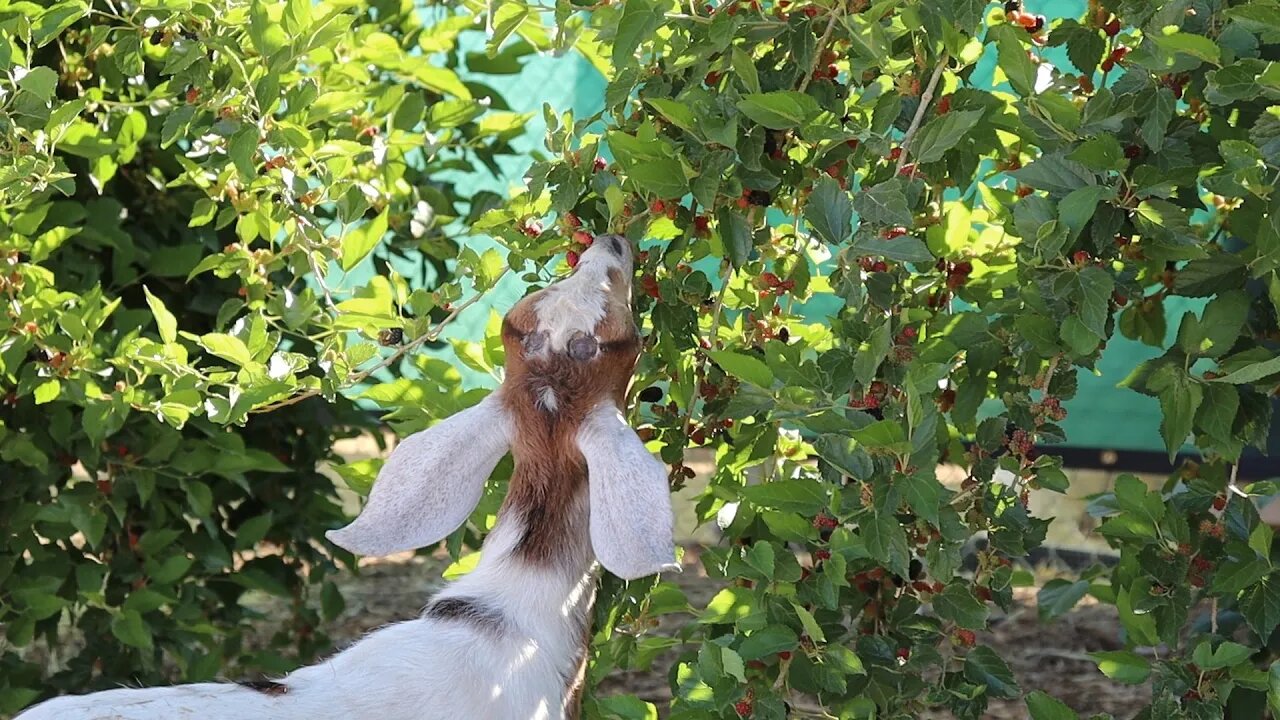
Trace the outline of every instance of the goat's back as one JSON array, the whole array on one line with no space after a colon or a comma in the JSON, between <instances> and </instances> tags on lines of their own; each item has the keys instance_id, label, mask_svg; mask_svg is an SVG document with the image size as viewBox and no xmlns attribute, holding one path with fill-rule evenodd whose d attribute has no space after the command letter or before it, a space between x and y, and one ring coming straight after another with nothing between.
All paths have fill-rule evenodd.
<instances>
[{"instance_id":1,"label":"goat's back","mask_svg":"<svg viewBox=\"0 0 1280 720\"><path fill-rule=\"evenodd\" d=\"M460 718L561 718L565 682L560 669L543 654L535 641L515 634L493 635L467 624L425 618L384 627L328 661L301 669L276 682L246 685L205 683L162 688L110 690L83 696L64 696L45 702L20 715L17 720L453 720Z\"/></svg>"}]
</instances>

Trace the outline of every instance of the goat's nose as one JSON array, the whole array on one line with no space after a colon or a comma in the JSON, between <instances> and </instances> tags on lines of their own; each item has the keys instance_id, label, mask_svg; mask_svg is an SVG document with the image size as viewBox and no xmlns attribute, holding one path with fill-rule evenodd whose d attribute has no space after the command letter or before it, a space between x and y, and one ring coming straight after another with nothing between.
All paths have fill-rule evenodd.
<instances>
[{"instance_id":1,"label":"goat's nose","mask_svg":"<svg viewBox=\"0 0 1280 720\"><path fill-rule=\"evenodd\" d=\"M567 350L570 358L576 361L586 361L592 359L597 354L599 346L598 340L593 336L588 335L581 333L576 333L569 341Z\"/></svg>"},{"instance_id":2,"label":"goat's nose","mask_svg":"<svg viewBox=\"0 0 1280 720\"><path fill-rule=\"evenodd\" d=\"M623 237L616 235L605 235L596 238L593 244L601 244L613 255L620 258L624 258L628 256L627 249L628 241Z\"/></svg>"}]
</instances>

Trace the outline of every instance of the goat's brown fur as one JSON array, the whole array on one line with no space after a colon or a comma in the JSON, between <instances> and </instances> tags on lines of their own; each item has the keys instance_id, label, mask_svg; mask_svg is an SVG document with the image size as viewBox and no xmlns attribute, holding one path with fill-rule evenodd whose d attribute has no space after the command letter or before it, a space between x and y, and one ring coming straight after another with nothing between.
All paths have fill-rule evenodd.
<instances>
[{"instance_id":1,"label":"goat's brown fur","mask_svg":"<svg viewBox=\"0 0 1280 720\"><path fill-rule=\"evenodd\" d=\"M551 351L528 358L524 340L536 330L538 292L523 299L504 318L502 336L506 353L506 379L502 389L504 403L512 414L517 432L512 446L515 468L501 513L522 518L524 533L515 553L533 564L571 564L582 549L566 545L566 539L587 537L585 505L577 499L587 488L587 463L576 443L579 427L589 412L605 399L623 407L627 388L640 350L639 334L630 312L630 282L620 272L610 271L611 292L604 319L598 323L593 334L599 341L599 353L592 359L582 363L566 356L567 351ZM566 679L564 715L570 720L579 719L590 636L590 621L582 617L582 644L574 675ZM539 402L545 392L553 393L554 408Z\"/></svg>"},{"instance_id":2,"label":"goat's brown fur","mask_svg":"<svg viewBox=\"0 0 1280 720\"><path fill-rule=\"evenodd\" d=\"M527 561L544 565L556 561L559 552L573 552L563 544L566 538L586 536L585 528L574 526L587 520L583 513L574 513L576 497L587 488L586 462L576 444L577 430L588 413L605 398L621 407L639 351L639 336L631 315L626 280L618 276L605 318L597 325L594 335L600 339L600 353L587 363L568 360L561 351L527 358L522 340L535 330L538 292L523 299L505 316L503 328L507 375L502 396L518 430L512 447L515 469L501 513L524 518L524 536L516 552ZM555 410L541 407L538 400L545 390L555 394Z\"/></svg>"}]
</instances>

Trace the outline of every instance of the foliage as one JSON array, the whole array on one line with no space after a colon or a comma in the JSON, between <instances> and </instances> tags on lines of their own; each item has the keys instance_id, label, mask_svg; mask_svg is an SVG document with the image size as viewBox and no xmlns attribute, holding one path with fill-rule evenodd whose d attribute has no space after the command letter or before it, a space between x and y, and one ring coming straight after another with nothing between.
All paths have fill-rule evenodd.
<instances>
[{"instance_id":1,"label":"foliage","mask_svg":"<svg viewBox=\"0 0 1280 720\"><path fill-rule=\"evenodd\" d=\"M509 111L471 66L494 63L459 51L459 38L479 34L470 17L428 19L396 2L71 2L0 2L0 260L0 461L0 628L0 717L53 692L284 670L329 648L321 626L344 606L331 577L339 559L316 539L345 520L333 482L315 469L333 456L333 442L371 424L340 391L416 347L432 344L462 290L451 274L467 275L477 291L494 282L493 260L459 248L453 221L484 201L443 178L495 165L527 118ZM247 643L264 596L292 611L267 642ZM413 289L388 264L409 254L422 268ZM343 270L379 275L352 292Z\"/></svg>"},{"instance_id":2,"label":"foliage","mask_svg":"<svg viewBox=\"0 0 1280 720\"><path fill-rule=\"evenodd\" d=\"M1203 310L1182 316L1165 355L1136 369L1126 385L1159 398L1170 457L1190 438L1197 455L1156 491L1127 476L1095 503L1120 564L1041 591L1046 617L1065 612L1087 593L1118 608L1129 650L1097 656L1100 671L1121 682L1154 681L1149 717L1258 717L1276 697L1273 634L1279 621L1275 543L1249 498L1275 492L1275 485L1235 483L1234 466L1247 446L1265 447L1280 370L1276 349L1280 280L1276 273L1277 81L1273 65L1280 14L1273 2L1092 3L1083 17L1049 23L1012 3L738 2L705 8L631 0L593 12L591 22L611 44L613 69L601 117L563 119L548 139L553 157L530 172L529 198L545 199L563 226L614 227L650 241L639 280L649 340L638 387L665 380L665 397L638 410L679 487L688 446L712 447L718 470L697 506L703 522L718 522L729 542L701 553L702 567L726 585L705 607L690 608L674 584L660 581L647 596L617 592L601 608L592 677L648 664L661 649L678 648L671 717L783 717L792 692L816 696L835 717L916 717L928 707L979 718L992 698L1017 698L1021 690L1001 657L973 643L994 604L1008 610L1019 575L1010 564L1043 541L1047 522L1027 512L1029 489L1066 490L1060 459L1036 449L1058 441L1077 370L1094 368L1115 333L1165 349L1164 302L1170 297L1207 298ZM697 617L675 640L644 635L656 616L692 611ZM990 538L973 574L959 572L962 545L979 530ZM518 217L495 209L477 227L516 241ZM933 469L941 461L970 469L959 493L940 486ZM643 717L629 701L599 700L590 709L601 716ZM1035 695L1029 710L1038 718L1073 717L1071 712ZM1224 614L1202 627L1191 622L1207 600ZM992 54L997 65L992 92L977 64ZM602 146L614 160L603 169L588 162Z\"/></svg>"},{"instance_id":3,"label":"foliage","mask_svg":"<svg viewBox=\"0 0 1280 720\"><path fill-rule=\"evenodd\" d=\"M1277 488L1236 482L1234 468L1246 446L1265 447L1279 375L1280 229L1272 190L1277 176L1280 10L1272 0L1091 3L1083 17L1046 22L1016 6L973 2L735 2L703 8L644 0L545 9L513 0L490 16L489 51L571 44L608 74L603 113L582 119L547 109L547 155L534 162L526 191L508 201L470 207L469 225L505 246L507 255L460 250L457 273L482 294L508 269L538 286L546 257L609 228L646 241L637 286L649 347L640 364L635 419L682 485L688 447L714 449L718 470L697 505L701 520L720 525L729 542L701 553L703 567L724 586L705 607L693 607L673 583L604 583L589 679L650 664L659 652L676 650L671 718L784 717L793 692L813 696L835 717L915 717L930 707L979 718L992 698L1019 698L1022 690L1000 656L975 642L994 605L1008 609L1021 576L1010 563L1043 542L1047 521L1027 511L1028 490L1065 491L1067 477L1051 452L1079 369L1092 369L1116 332L1164 350L1125 383L1160 400L1171 457L1189 441L1197 454L1156 491L1129 477L1094 502L1120 565L1046 586L1039 596L1046 619L1066 611L1087 594L1118 608L1128 649L1096 656L1099 671L1121 683L1153 682L1148 717L1257 717L1280 700L1272 639L1280 616L1275 544L1249 499ZM408 350L433 339L443 304L462 297L455 282L432 294L394 277L328 309L323 295L255 272L254 252L265 252L288 279L396 247L381 235L403 225L433 166L377 160L376 139L386 137L387 158L448 114L449 99L400 116L410 94L383 104L403 83L465 101L441 65L401 51L363 59L386 72L375 82L333 59L394 47L439 48L411 30L385 28L395 9L325 40L342 50L303 64L296 13L317 22L328 6L291 2L204 26L268 57L245 70L220 53L175 72L225 72L172 86L237 89L236 118L213 119L226 100L197 92L184 140L145 168L177 188L152 197L208 198L177 213L235 226L241 249L208 243L191 265L241 281L247 301L188 336L119 319L104 333L91 314L81 336L138 376L110 402L141 407L190 388L187 428L241 422L249 411L345 387L378 360L346 331L402 330ZM447 362L417 360L421 376L378 384L364 391L404 432L420 428L484 393L461 393ZM38 400L90 410L105 403L90 364L54 386L23 357L34 341L18 331L3 364L30 427ZM76 273L42 271L41 232L73 215L63 210L28 227L23 272L24 311L69 317L50 285ZM358 93L374 123L343 131L322 100L331 91ZM247 116L289 157L263 175L239 124ZM628 697L587 697L590 717L652 717L655 709ZM35 473L52 449L9 432L0 449ZM500 345L457 342L458 361L486 371L502 363ZM288 388L263 379L278 339L315 344L283 356ZM52 256L130 238L93 229L68 237ZM1074 718L1067 706L1040 692L1024 697L1034 719ZM449 546L455 553L485 527L501 485ZM200 353L171 376L146 364L147 352ZM989 537L975 573L960 572L961 547L979 530ZM1201 298L1205 306L1166 328L1166 298ZM647 633L661 615L693 614L674 639ZM958 493L936 481L939 461L969 468ZM487 139L483 117L468 135L436 135L470 147ZM373 462L343 472L352 485L366 488L377 467ZM8 128L10 143L35 126L58 136L53 117ZM5 95L6 109L41 88L39 77ZM260 316L268 341L258 349L232 326L247 334ZM88 100L78 112L132 117ZM150 48L159 71L179 48ZM281 106L238 104L303 92ZM289 326L289 307L304 298L301 324ZM7 202L26 203L32 188L17 185ZM1207 623L1194 620L1206 603L1222 612ZM96 441L75 446L94 468ZM993 58L995 90L979 68ZM168 122L183 105L152 109ZM63 162L98 162L58 149ZM164 428L139 411L129 421ZM317 94L300 90L319 71ZM420 241L441 259L452 252Z\"/></svg>"}]
</instances>

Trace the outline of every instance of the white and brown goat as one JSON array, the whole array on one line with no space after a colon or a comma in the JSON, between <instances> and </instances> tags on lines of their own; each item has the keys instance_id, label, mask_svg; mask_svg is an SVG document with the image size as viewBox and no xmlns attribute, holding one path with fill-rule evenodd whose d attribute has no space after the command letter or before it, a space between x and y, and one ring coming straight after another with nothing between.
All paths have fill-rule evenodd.
<instances>
[{"instance_id":1,"label":"white and brown goat","mask_svg":"<svg viewBox=\"0 0 1280 720\"><path fill-rule=\"evenodd\" d=\"M477 505L487 477L507 451L514 455L515 470L495 527L484 542L478 567L434 596L420 618L382 628L327 661L295 671L273 683L197 684L164 688L124 689L52 699L19 716L19 720L447 720L465 719L524 720L577 717L595 589L594 560L626 580L676 568L666 470L645 448L620 412L639 349L639 336L630 311L632 252L627 239L602 235L584 252L573 275L518 302L502 324L507 363L505 383L481 403L401 442L389 457L360 516L351 525L328 534L332 542L359 554L382 555L434 544L461 525Z\"/></svg>"}]
</instances>

